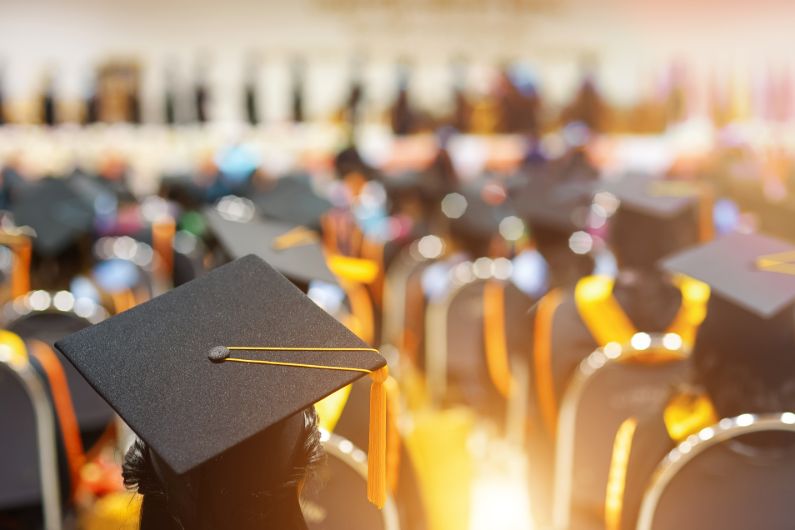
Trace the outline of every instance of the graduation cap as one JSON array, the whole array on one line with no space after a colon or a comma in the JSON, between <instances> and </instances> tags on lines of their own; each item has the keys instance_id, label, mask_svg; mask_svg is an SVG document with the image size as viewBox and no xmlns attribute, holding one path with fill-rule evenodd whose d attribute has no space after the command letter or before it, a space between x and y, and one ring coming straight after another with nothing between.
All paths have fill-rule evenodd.
<instances>
[{"instance_id":1,"label":"graduation cap","mask_svg":"<svg viewBox=\"0 0 795 530\"><path fill-rule=\"evenodd\" d=\"M692 209L698 213L699 235L701 241L711 240L713 233L712 210L712 194L710 189L702 183L688 181L653 178L647 175L629 175L616 182L605 182L598 185L598 190L611 193L620 200L621 208L652 218L667 221L675 218Z\"/></svg>"},{"instance_id":2,"label":"graduation cap","mask_svg":"<svg viewBox=\"0 0 795 530\"><path fill-rule=\"evenodd\" d=\"M487 203L477 189L468 189L459 194L459 200L464 207L461 215L453 215L450 219L451 229L465 237L482 238L490 238L498 233L500 221L508 214L504 208Z\"/></svg>"},{"instance_id":3,"label":"graduation cap","mask_svg":"<svg viewBox=\"0 0 795 530\"><path fill-rule=\"evenodd\" d=\"M28 226L35 230L34 250L44 256L56 256L82 236L91 232L93 228L94 218L93 204L87 201L76 191L67 179L47 178L26 188L12 206L11 210L17 226Z\"/></svg>"},{"instance_id":4,"label":"graduation cap","mask_svg":"<svg viewBox=\"0 0 795 530\"><path fill-rule=\"evenodd\" d=\"M271 189L256 194L252 199L260 213L265 217L275 220L306 226L313 229L320 229L320 218L332 208L332 204L327 200L317 195L313 189L309 177L297 176L280 177Z\"/></svg>"},{"instance_id":5,"label":"graduation cap","mask_svg":"<svg viewBox=\"0 0 795 530\"><path fill-rule=\"evenodd\" d=\"M561 180L538 174L523 186L514 191L511 202L516 211L534 227L545 227L567 232L573 232L584 228L587 221L587 210L590 206L594 191L593 183L585 180Z\"/></svg>"},{"instance_id":6,"label":"graduation cap","mask_svg":"<svg viewBox=\"0 0 795 530\"><path fill-rule=\"evenodd\" d=\"M289 278L304 283L316 280L334 284L338 283L336 278L327 265L318 234L303 226L275 221L265 221L255 216L248 220L238 220L230 216L226 216L216 208L206 207L203 212L210 228L228 255L234 259L250 254L255 254L266 261L277 270Z\"/></svg>"},{"instance_id":7,"label":"graduation cap","mask_svg":"<svg viewBox=\"0 0 795 530\"><path fill-rule=\"evenodd\" d=\"M661 263L662 268L670 272L685 274L708 284L714 293L763 319L770 318L795 303L795 246L765 235L736 233L724 236L712 242L682 252L665 259Z\"/></svg>"},{"instance_id":8,"label":"graduation cap","mask_svg":"<svg viewBox=\"0 0 795 530\"><path fill-rule=\"evenodd\" d=\"M694 204L698 191L695 185L689 182L657 179L642 175L629 175L617 181L600 183L599 189L614 194L621 202L622 206L651 216L662 218L669 218L675 216Z\"/></svg>"},{"instance_id":9,"label":"graduation cap","mask_svg":"<svg viewBox=\"0 0 795 530\"><path fill-rule=\"evenodd\" d=\"M279 480L278 472L289 460L300 440L301 428L289 428L304 409L367 374L372 376L368 498L381 507L385 499L384 455L386 441L384 383L388 375L384 359L314 303L272 267L256 256L246 256L136 307L59 341L55 345L166 465L169 471L181 476L260 435L267 435L268 444L259 451L273 463L267 472Z\"/></svg>"}]
</instances>

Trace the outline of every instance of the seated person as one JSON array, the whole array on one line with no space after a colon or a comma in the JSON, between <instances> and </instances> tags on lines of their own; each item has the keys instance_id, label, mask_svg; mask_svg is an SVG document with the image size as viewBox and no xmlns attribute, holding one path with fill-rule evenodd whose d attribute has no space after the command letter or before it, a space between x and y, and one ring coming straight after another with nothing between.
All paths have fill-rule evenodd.
<instances>
[{"instance_id":1,"label":"seated person","mask_svg":"<svg viewBox=\"0 0 795 530\"><path fill-rule=\"evenodd\" d=\"M746 413L775 413L795 410L795 398L792 375L795 371L795 360L791 353L795 347L795 327L793 323L793 306L795 302L795 276L753 266L761 256L793 249L790 245L766 236L734 234L670 258L665 265L667 269L694 276L709 283L714 293L709 303L707 317L698 331L692 355L693 374L692 385L676 390L663 410L651 411L647 417L627 419L616 435L605 509L607 530L635 529L642 499L654 471L666 454L689 436L723 418L733 417ZM783 440L770 435L752 435L737 441L758 456L780 450ZM709 527L709 514L694 514L694 518L686 527L699 528ZM785 524L761 520L760 527L781 529ZM710 489L710 482L721 478L704 476L703 489Z\"/></svg>"},{"instance_id":2,"label":"seated person","mask_svg":"<svg viewBox=\"0 0 795 530\"><path fill-rule=\"evenodd\" d=\"M686 346L691 344L694 332L703 317L709 289L695 280L676 278L658 270L657 261L673 252L697 243L699 236L699 201L692 197L666 197L653 195L654 181L641 177L628 177L609 188L613 198L622 201L610 220L609 240L618 265L617 278L593 275L580 279L573 288L553 290L543 297L531 314L534 322L532 341L528 345L532 387L529 406L533 435L529 436L530 452L538 460L532 489L537 490L536 497L543 498L551 489L553 457L559 404L577 367L594 350L611 342L628 345L636 332L661 333L678 333ZM542 512L548 503L534 501ZM538 516L543 520L549 515L542 513ZM595 204L601 199L597 193Z\"/></svg>"},{"instance_id":3,"label":"seated person","mask_svg":"<svg viewBox=\"0 0 795 530\"><path fill-rule=\"evenodd\" d=\"M319 432L312 404L369 373L373 388L368 497L378 508L386 504L384 383L387 377L384 359L316 305L273 268L251 254L161 296L57 342L57 347L110 403L143 441L134 445L126 461L126 482L143 494L141 528L197 530L219 528L290 530L307 528L298 499L311 466L318 461Z\"/></svg>"}]
</instances>

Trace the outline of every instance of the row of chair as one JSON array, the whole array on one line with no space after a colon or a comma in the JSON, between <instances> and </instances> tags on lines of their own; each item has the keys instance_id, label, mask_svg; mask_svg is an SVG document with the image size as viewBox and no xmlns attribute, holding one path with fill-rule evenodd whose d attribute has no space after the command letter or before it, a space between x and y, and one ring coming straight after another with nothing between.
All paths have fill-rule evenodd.
<instances>
[{"instance_id":1,"label":"row of chair","mask_svg":"<svg viewBox=\"0 0 795 530\"><path fill-rule=\"evenodd\" d=\"M624 421L662 407L673 388L686 382L689 372L688 349L678 335L637 333L630 344L611 343L594 351L581 363L565 392L556 417L552 496L552 523L555 530L576 529L583 526L576 513L602 514L615 435ZM452 277L442 296L428 297L420 293L420 275L437 260L419 253L416 243L398 256L386 274L382 341L403 353L423 374L428 402L439 409L461 399L450 386L450 378L462 370L481 375L480 381L466 381L469 392L476 383L490 382L492 397L502 397L506 413L504 428L512 440L524 443L528 393L527 366L509 352L504 352L501 360L465 357L465 351L480 353L485 342L482 310L473 309L473 301L482 300L489 284L508 285L511 281L497 274L480 271L469 261L450 268L448 274ZM784 413L762 416L747 415L725 419L687 439L661 462L645 495L638 529L642 530L680 528L685 515L693 513L694 507L713 509L737 528L737 521L748 521L748 498L772 509L787 508L779 494L751 495L741 489L746 479L763 473L753 461L736 452L723 498L692 490L692 474L708 466L711 454L718 448L730 447L732 442L751 433L794 430L795 414ZM790 465L764 469L765 476L783 475ZM505 292L529 306L526 295L509 289ZM481 392L469 405L481 404L484 396Z\"/></svg>"}]
</instances>

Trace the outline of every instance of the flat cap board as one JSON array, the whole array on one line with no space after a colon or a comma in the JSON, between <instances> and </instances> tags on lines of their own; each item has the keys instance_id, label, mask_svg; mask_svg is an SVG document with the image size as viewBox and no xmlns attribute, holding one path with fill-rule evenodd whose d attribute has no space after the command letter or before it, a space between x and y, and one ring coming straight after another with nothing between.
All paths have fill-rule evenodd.
<instances>
[{"instance_id":1,"label":"flat cap board","mask_svg":"<svg viewBox=\"0 0 795 530\"><path fill-rule=\"evenodd\" d=\"M600 183L598 190L610 192L615 195L621 202L622 207L651 216L661 218L669 218L675 216L696 202L702 191L697 183L657 178L643 174L630 174L618 181Z\"/></svg>"},{"instance_id":2,"label":"flat cap board","mask_svg":"<svg viewBox=\"0 0 795 530\"><path fill-rule=\"evenodd\" d=\"M209 207L204 209L204 214L210 228L228 255L234 259L250 254L257 255L287 277L302 282L317 280L337 285L337 279L329 269L318 237L313 241L300 242L287 248L280 248L274 244L279 237L297 230L310 231L298 225L274 221L266 221L256 218L244 222L226 219L215 208Z\"/></svg>"},{"instance_id":3,"label":"flat cap board","mask_svg":"<svg viewBox=\"0 0 795 530\"><path fill-rule=\"evenodd\" d=\"M687 275L709 284L713 291L728 300L762 317L771 317L795 301L795 246L780 240L760 234L746 234L734 233L720 238L714 241L677 254L662 261L660 266L668 271Z\"/></svg>"},{"instance_id":4,"label":"flat cap board","mask_svg":"<svg viewBox=\"0 0 795 530\"><path fill-rule=\"evenodd\" d=\"M300 411L365 374L357 372L230 362L213 363L207 355L218 346L245 346L309 348L367 348L362 341L316 305L273 268L256 256L246 256L154 299L55 343L58 348L143 440L178 473L186 472ZM386 365L382 357L374 351L298 351L279 352L263 351L234 351L234 357L262 360L294 362L375 370Z\"/></svg>"}]
</instances>

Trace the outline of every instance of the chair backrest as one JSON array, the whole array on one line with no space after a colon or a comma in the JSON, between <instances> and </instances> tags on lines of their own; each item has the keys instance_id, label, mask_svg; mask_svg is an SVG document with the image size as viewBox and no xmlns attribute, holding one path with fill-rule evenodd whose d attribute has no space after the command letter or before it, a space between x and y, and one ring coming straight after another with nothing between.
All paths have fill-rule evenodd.
<instances>
[{"instance_id":1,"label":"chair backrest","mask_svg":"<svg viewBox=\"0 0 795 530\"><path fill-rule=\"evenodd\" d=\"M0 353L0 406L0 471L0 510L6 509L42 505L45 530L58 530L62 527L61 512L61 491L59 479L57 436L55 416L48 394L46 385L32 365L25 351L14 351L9 344L3 344Z\"/></svg>"},{"instance_id":2,"label":"chair backrest","mask_svg":"<svg viewBox=\"0 0 795 530\"><path fill-rule=\"evenodd\" d=\"M479 280L467 284L459 285L447 300L445 324L437 330L443 330L446 335L447 376L448 398L457 403L464 404L476 409L493 403L500 398L491 385L484 355L483 296L485 281Z\"/></svg>"},{"instance_id":3,"label":"chair backrest","mask_svg":"<svg viewBox=\"0 0 795 530\"><path fill-rule=\"evenodd\" d=\"M425 346L424 367L431 402L438 406L442 405L448 394L448 373L450 360L448 355L451 349L448 325L451 303L456 299L460 292L475 281L476 277L458 277L451 272L451 277L446 294L436 299L430 299L427 304L424 325ZM471 326L468 331L472 331L476 334L481 330L481 326ZM470 267L470 263L466 262L458 265L458 267ZM482 335L480 335L480 344L482 344Z\"/></svg>"},{"instance_id":4,"label":"chair backrest","mask_svg":"<svg viewBox=\"0 0 795 530\"><path fill-rule=\"evenodd\" d=\"M380 511L367 500L367 455L348 440L337 435L322 431L322 444L327 456L325 464L318 472L303 488L301 502L304 517L310 530L400 530L397 508L392 497L388 497L385 506Z\"/></svg>"},{"instance_id":5,"label":"chair backrest","mask_svg":"<svg viewBox=\"0 0 795 530\"><path fill-rule=\"evenodd\" d=\"M400 252L386 272L385 282L382 330L382 343L400 347L402 343L402 334L405 328L406 304L407 289L410 278L429 261L420 254L414 243Z\"/></svg>"},{"instance_id":6,"label":"chair backrest","mask_svg":"<svg viewBox=\"0 0 795 530\"><path fill-rule=\"evenodd\" d=\"M637 530L695 528L729 530L755 528L777 529L792 528L795 520L795 420L795 413L787 412L780 414L753 415L745 414L734 418L726 419L691 436L668 454L658 466L642 501Z\"/></svg>"},{"instance_id":7,"label":"chair backrest","mask_svg":"<svg viewBox=\"0 0 795 530\"><path fill-rule=\"evenodd\" d=\"M480 409L487 413L503 413L509 392L502 395L494 381L495 367L489 365L484 322L486 317L485 296L491 282L499 282L500 294L499 301L505 316L522 307L518 314L523 314L531 305L527 296L502 278L497 278L478 263L464 262L449 270L450 282L444 297L428 301L425 325L426 349L425 368L431 394L436 403L448 399ZM511 326L502 321L504 329L499 331L505 350L497 353L504 354L497 362L502 371L510 372L510 368L516 355L514 350L522 336L518 331L519 326Z\"/></svg>"},{"instance_id":8,"label":"chair backrest","mask_svg":"<svg viewBox=\"0 0 795 530\"><path fill-rule=\"evenodd\" d=\"M25 339L37 339L51 345L59 339L104 319L107 315L101 307L84 300L79 302L83 306L75 307L76 302L72 301L72 305L67 304L69 297L62 295L63 300L58 300L59 293L49 293L42 291L36 291L3 307L0 311L0 325ZM64 369L81 432L100 434L113 418L113 411L68 360L56 352Z\"/></svg>"},{"instance_id":9,"label":"chair backrest","mask_svg":"<svg viewBox=\"0 0 795 530\"><path fill-rule=\"evenodd\" d=\"M661 336L638 333L634 345L621 346L614 342L596 350L580 364L564 394L560 409L555 451L553 519L556 528L569 528L574 512L589 514L601 521L614 438L621 423L628 418L662 406L670 394L672 387L685 379L687 370L687 354L682 348L682 341L672 334Z\"/></svg>"}]
</instances>

